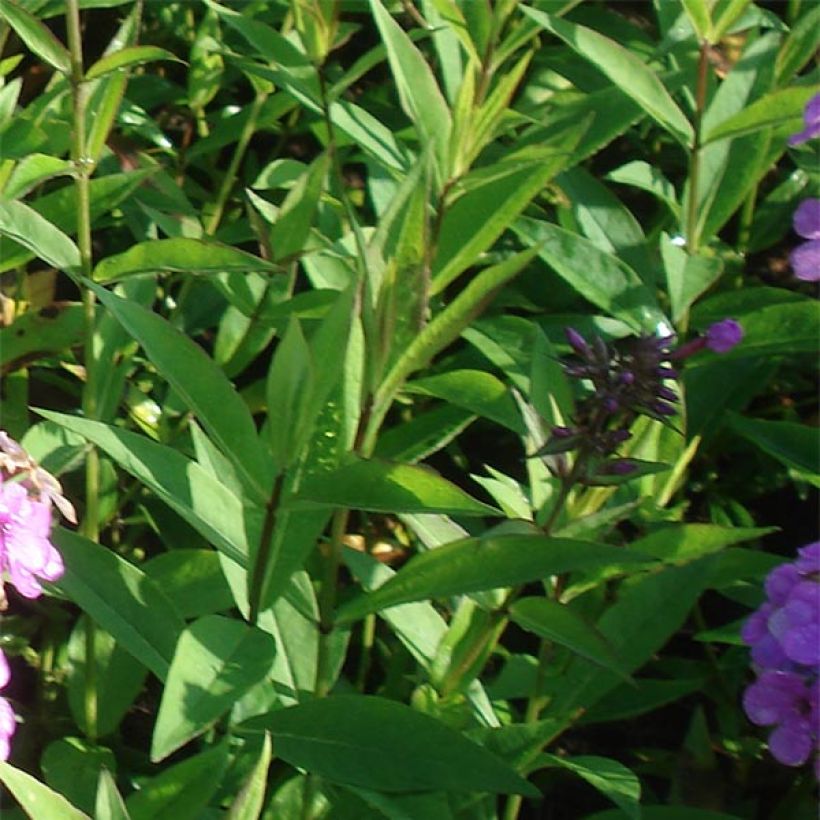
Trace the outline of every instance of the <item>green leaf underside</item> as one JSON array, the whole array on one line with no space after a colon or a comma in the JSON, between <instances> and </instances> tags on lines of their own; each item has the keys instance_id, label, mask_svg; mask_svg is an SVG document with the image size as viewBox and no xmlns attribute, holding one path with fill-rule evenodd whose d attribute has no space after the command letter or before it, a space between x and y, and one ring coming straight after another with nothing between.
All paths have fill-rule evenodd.
<instances>
[{"instance_id":1,"label":"green leaf underside","mask_svg":"<svg viewBox=\"0 0 820 820\"><path fill-rule=\"evenodd\" d=\"M341 607L338 613L338 623L347 623L375 611L406 602L504 587L543 579L555 574L612 567L639 568L653 561L647 556L592 542L532 535L511 535L480 538L470 538L445 545L416 556L390 580L374 592L356 599Z\"/></svg>"}]
</instances>

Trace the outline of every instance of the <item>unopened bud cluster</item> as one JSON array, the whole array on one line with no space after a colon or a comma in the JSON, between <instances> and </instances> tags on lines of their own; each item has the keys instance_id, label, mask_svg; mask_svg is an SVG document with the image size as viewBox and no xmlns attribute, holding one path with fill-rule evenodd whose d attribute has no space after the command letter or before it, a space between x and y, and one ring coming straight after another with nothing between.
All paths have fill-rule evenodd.
<instances>
[{"instance_id":1,"label":"unopened bud cluster","mask_svg":"<svg viewBox=\"0 0 820 820\"><path fill-rule=\"evenodd\" d=\"M550 467L559 475L566 477L567 466L561 454L577 450L583 469L576 469L572 479L583 484L611 483L611 478L630 474L636 470L637 462L615 456L618 447L630 437L630 427L637 417L643 415L664 422L677 414L678 393L674 388L678 373L673 364L704 348L723 353L735 346L742 338L742 330L735 320L726 319L711 326L705 335L698 337L679 348L674 347L675 335L633 337L610 345L596 335L590 342L575 329L567 328L565 334L574 354L562 362L566 374L585 383L592 388L577 405L572 426L554 427L547 443L539 454L556 456Z\"/></svg>"}]
</instances>

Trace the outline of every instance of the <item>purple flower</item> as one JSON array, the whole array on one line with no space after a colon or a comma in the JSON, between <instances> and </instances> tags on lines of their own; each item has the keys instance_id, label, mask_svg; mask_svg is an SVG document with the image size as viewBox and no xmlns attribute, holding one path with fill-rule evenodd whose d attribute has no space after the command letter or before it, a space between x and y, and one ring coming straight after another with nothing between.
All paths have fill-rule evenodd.
<instances>
[{"instance_id":1,"label":"purple flower","mask_svg":"<svg viewBox=\"0 0 820 820\"><path fill-rule=\"evenodd\" d=\"M751 648L751 654L758 678L746 690L743 697L744 710L754 724L775 727L769 737L769 748L774 758L785 765L794 766L802 765L817 751L820 732L820 611L820 542L815 542L800 549L796 560L773 569L766 578L765 589L768 599L748 618L741 631L741 637ZM820 760L815 759L815 770L820 781Z\"/></svg>"},{"instance_id":2,"label":"purple flower","mask_svg":"<svg viewBox=\"0 0 820 820\"><path fill-rule=\"evenodd\" d=\"M16 728L15 716L11 706L5 698L0 697L0 760L7 761L10 750L10 740ZM0 689L4 688L7 684L10 678L10 672L6 658L0 649Z\"/></svg>"},{"instance_id":3,"label":"purple flower","mask_svg":"<svg viewBox=\"0 0 820 820\"><path fill-rule=\"evenodd\" d=\"M798 207L793 216L793 226L796 233L808 241L801 244L790 253L790 261L796 276L803 281L820 281L820 198L810 198L803 201Z\"/></svg>"},{"instance_id":4,"label":"purple flower","mask_svg":"<svg viewBox=\"0 0 820 820\"><path fill-rule=\"evenodd\" d=\"M12 583L20 594L28 598L37 598L43 591L38 579L55 582L64 572L63 563L59 553L49 540L51 525L51 508L48 502L31 497L21 482L2 480L0 484L0 570L7 572Z\"/></svg>"},{"instance_id":5,"label":"purple flower","mask_svg":"<svg viewBox=\"0 0 820 820\"><path fill-rule=\"evenodd\" d=\"M788 143L792 147L803 143L813 138L820 136L820 94L816 94L807 104L804 110L804 129L789 138Z\"/></svg>"},{"instance_id":6,"label":"purple flower","mask_svg":"<svg viewBox=\"0 0 820 820\"><path fill-rule=\"evenodd\" d=\"M706 335L706 346L713 351L717 353L723 353L727 352L737 345L742 339L744 334L742 328L738 322L733 319L728 318L712 324L707 330Z\"/></svg>"}]
</instances>

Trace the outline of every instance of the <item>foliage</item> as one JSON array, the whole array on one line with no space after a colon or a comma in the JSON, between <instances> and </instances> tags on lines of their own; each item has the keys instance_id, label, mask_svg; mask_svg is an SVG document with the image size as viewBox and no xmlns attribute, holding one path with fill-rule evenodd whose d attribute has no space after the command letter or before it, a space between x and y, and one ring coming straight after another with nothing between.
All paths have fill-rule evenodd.
<instances>
[{"instance_id":1,"label":"foliage","mask_svg":"<svg viewBox=\"0 0 820 820\"><path fill-rule=\"evenodd\" d=\"M813 59L820 42L818 4L688 0L627 4L569 0L290 1L0 0L0 223L2 424L76 502L82 524L54 531L66 572L35 606L12 593L0 633L13 673L7 695L22 721L1 775L12 817L185 818L537 818L546 800L560 817L809 817L813 776L780 768L763 755L765 735L744 720L738 700L749 675L740 624L762 600L761 581L779 559L810 539L819 473L813 374L818 314L811 283L797 281L782 263L792 210L819 187L815 147L788 144L820 82ZM619 393L617 419L601 384L643 356L640 389ZM740 323L744 340L727 352L705 350L707 329L728 316Z\"/></svg>"}]
</instances>

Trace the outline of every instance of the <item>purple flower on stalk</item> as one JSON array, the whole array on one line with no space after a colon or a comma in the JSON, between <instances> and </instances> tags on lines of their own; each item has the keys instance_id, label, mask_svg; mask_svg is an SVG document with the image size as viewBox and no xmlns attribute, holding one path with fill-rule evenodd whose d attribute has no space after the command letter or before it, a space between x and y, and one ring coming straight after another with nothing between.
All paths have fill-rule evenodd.
<instances>
[{"instance_id":1,"label":"purple flower on stalk","mask_svg":"<svg viewBox=\"0 0 820 820\"><path fill-rule=\"evenodd\" d=\"M744 710L751 721L760 726L775 726L769 737L769 749L774 758L785 765L800 766L815 755L815 771L820 781L820 713L818 706L820 691L820 541L799 549L796 561L774 568L766 578L765 589L768 599L748 618L741 631L741 637L749 646L758 678L746 690L743 697Z\"/></svg>"},{"instance_id":2,"label":"purple flower on stalk","mask_svg":"<svg viewBox=\"0 0 820 820\"><path fill-rule=\"evenodd\" d=\"M803 143L813 138L820 136L820 94L816 94L807 104L804 110L804 129L789 138L788 143L792 147Z\"/></svg>"},{"instance_id":3,"label":"purple flower on stalk","mask_svg":"<svg viewBox=\"0 0 820 820\"><path fill-rule=\"evenodd\" d=\"M706 335L706 347L717 353L723 353L727 352L737 345L743 338L743 330L739 323L733 319L725 319L711 325L707 330Z\"/></svg>"},{"instance_id":4,"label":"purple flower on stalk","mask_svg":"<svg viewBox=\"0 0 820 820\"><path fill-rule=\"evenodd\" d=\"M808 241L797 246L790 254L790 261L795 274L800 279L804 281L820 281L820 198L810 198L803 201L798 207L793 216L793 226L796 233Z\"/></svg>"}]
</instances>

